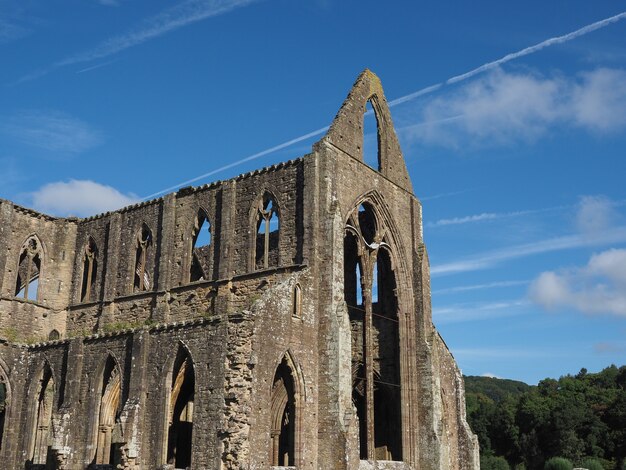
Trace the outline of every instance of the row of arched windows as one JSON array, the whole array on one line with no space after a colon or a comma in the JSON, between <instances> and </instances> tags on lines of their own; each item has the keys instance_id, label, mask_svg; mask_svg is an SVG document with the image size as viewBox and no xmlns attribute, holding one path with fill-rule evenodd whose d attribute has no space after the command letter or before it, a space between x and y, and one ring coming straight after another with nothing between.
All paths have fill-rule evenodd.
<instances>
[{"instance_id":1,"label":"row of arched windows","mask_svg":"<svg viewBox=\"0 0 626 470\"><path fill-rule=\"evenodd\" d=\"M162 447L159 465L171 465L175 468L190 468L192 464L192 441L194 425L194 402L196 387L196 375L191 355L182 344L173 360L168 362L163 396L164 415ZM96 374L92 389L98 392L92 399L90 409L92 426L88 429L91 454L88 458L94 465L109 465L116 469L124 465L122 447L127 443L122 441L120 418L124 403L124 393L120 366L112 355L108 355ZM285 353L275 372L270 393L270 437L268 445L270 463L274 466L286 466L295 465L297 448L299 444L299 421L301 404L298 391L302 385L298 370L290 353ZM56 408L57 385L50 365L46 360L29 395L31 401L29 419L30 432L27 436L28 465L33 466L44 466L52 460L51 450L53 435L53 412ZM0 449L2 445L7 401L7 390L4 377L0 370Z\"/></svg>"},{"instance_id":2,"label":"row of arched windows","mask_svg":"<svg viewBox=\"0 0 626 470\"><path fill-rule=\"evenodd\" d=\"M275 199L269 192L265 192L255 205L252 212L253 256L250 268L257 270L279 265L279 212ZM182 282L194 282L212 279L212 241L213 233L212 226L206 211L199 208L190 235L190 257L188 276ZM14 296L27 300L37 300L40 276L43 262L43 252L41 243L36 235L32 235L25 241L20 250ZM136 292L152 290L153 286L149 264L154 258L151 252L154 248L153 232L145 222L135 236L135 252L132 290ZM86 302L98 300L97 279L99 264L99 249L93 237L89 237L82 250L82 272L80 290L80 302Z\"/></svg>"}]
</instances>

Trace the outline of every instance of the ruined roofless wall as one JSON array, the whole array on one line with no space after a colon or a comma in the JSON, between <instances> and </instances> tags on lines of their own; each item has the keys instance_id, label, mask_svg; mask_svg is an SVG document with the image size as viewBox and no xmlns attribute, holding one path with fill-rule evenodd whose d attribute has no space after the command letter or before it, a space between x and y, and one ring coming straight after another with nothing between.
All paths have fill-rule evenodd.
<instances>
[{"instance_id":1,"label":"ruined roofless wall","mask_svg":"<svg viewBox=\"0 0 626 470\"><path fill-rule=\"evenodd\" d=\"M431 323L428 261L422 238L421 203L415 198L378 77L367 70L359 77L327 133L305 157L197 188L185 188L164 197L86 219L53 218L0 199L0 381L7 397L0 415L0 456L9 468L93 468L160 469L183 468L264 469L280 465L301 469L477 469L477 443L465 421L463 386L457 365ZM363 159L363 113L369 100L378 121L379 166L371 169ZM357 281L363 286L362 299L351 300ZM376 268L381 287L375 296L371 288ZM361 282L347 266L358 260ZM383 401L399 403L397 408L380 408Z\"/></svg>"}]
</instances>

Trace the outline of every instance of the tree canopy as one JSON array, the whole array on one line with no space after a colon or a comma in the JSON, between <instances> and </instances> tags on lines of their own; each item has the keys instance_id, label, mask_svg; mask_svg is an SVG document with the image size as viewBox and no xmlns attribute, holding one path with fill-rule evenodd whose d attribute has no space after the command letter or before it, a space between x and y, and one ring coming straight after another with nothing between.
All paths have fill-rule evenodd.
<instances>
[{"instance_id":1,"label":"tree canopy","mask_svg":"<svg viewBox=\"0 0 626 470\"><path fill-rule=\"evenodd\" d=\"M482 461L491 465L496 463L495 457L503 457L511 468L532 470L543 469L558 457L566 459L578 467L591 462L607 470L626 470L626 366L619 367L612 365L597 373L589 373L584 369L574 376L567 375L557 379L544 379L536 386L530 386L522 382L484 377L465 377L468 422L479 438ZM503 463L498 459L498 469Z\"/></svg>"}]
</instances>

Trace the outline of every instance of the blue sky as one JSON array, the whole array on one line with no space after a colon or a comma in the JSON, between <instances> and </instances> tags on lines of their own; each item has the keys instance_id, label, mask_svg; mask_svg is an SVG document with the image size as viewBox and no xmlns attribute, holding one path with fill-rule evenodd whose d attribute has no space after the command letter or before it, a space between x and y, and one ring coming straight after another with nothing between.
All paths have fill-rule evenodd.
<instances>
[{"instance_id":1,"label":"blue sky","mask_svg":"<svg viewBox=\"0 0 626 470\"><path fill-rule=\"evenodd\" d=\"M359 72L368 66L381 77L417 195L424 205L424 230L432 267L433 319L466 375L488 374L535 383L545 377L577 372L583 366L592 372L612 363L623 364L626 351L626 69L626 3L614 1L440 2L181 0L0 0L0 162L2 169L0 197L56 215L88 215L149 197L203 175L195 184L221 179L307 153L319 136L303 137L329 124Z\"/></svg>"}]
</instances>

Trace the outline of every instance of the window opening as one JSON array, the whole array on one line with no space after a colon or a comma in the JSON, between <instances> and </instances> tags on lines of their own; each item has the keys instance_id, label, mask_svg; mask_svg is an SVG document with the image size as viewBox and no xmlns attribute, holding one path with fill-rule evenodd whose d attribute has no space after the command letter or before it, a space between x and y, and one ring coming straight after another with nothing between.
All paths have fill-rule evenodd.
<instances>
[{"instance_id":1,"label":"window opening","mask_svg":"<svg viewBox=\"0 0 626 470\"><path fill-rule=\"evenodd\" d=\"M190 282L209 279L209 275L211 258L210 254L211 236L211 225L204 211L200 210L196 219L192 242L192 259L190 277Z\"/></svg>"},{"instance_id":2,"label":"window opening","mask_svg":"<svg viewBox=\"0 0 626 470\"><path fill-rule=\"evenodd\" d=\"M366 104L366 111L363 117L363 162L375 170L380 171L381 167L380 160L380 139L378 119L373 107L371 100L368 100Z\"/></svg>"},{"instance_id":3,"label":"window opening","mask_svg":"<svg viewBox=\"0 0 626 470\"><path fill-rule=\"evenodd\" d=\"M295 423L296 418L295 385L292 371L285 356L276 370L274 377L271 395L271 451L270 460L272 466L291 466L295 465Z\"/></svg>"},{"instance_id":4,"label":"window opening","mask_svg":"<svg viewBox=\"0 0 626 470\"><path fill-rule=\"evenodd\" d=\"M50 340L56 340L60 339L60 334L58 330L54 329L49 333L48 338Z\"/></svg>"},{"instance_id":5,"label":"window opening","mask_svg":"<svg viewBox=\"0 0 626 470\"><path fill-rule=\"evenodd\" d=\"M292 315L297 318L301 318L302 314L302 291L300 286L297 282L294 288L293 301L293 311Z\"/></svg>"},{"instance_id":6,"label":"window opening","mask_svg":"<svg viewBox=\"0 0 626 470\"><path fill-rule=\"evenodd\" d=\"M86 302L92 300L92 294L95 294L95 288L97 265L97 248L94 240L90 238L84 249L83 274L81 293L81 301Z\"/></svg>"},{"instance_id":7,"label":"window opening","mask_svg":"<svg viewBox=\"0 0 626 470\"><path fill-rule=\"evenodd\" d=\"M191 449L193 425L195 377L191 358L181 349L178 354L174 364L170 394L168 414L167 459L167 463L177 468L186 468L191 467Z\"/></svg>"},{"instance_id":8,"label":"window opening","mask_svg":"<svg viewBox=\"0 0 626 470\"><path fill-rule=\"evenodd\" d=\"M49 447L51 443L53 402L54 402L54 382L50 368L46 363L40 381L40 387L36 404L37 410L35 424L34 437L31 452L31 462L36 465L45 465L52 457L49 453Z\"/></svg>"},{"instance_id":9,"label":"window opening","mask_svg":"<svg viewBox=\"0 0 626 470\"><path fill-rule=\"evenodd\" d=\"M134 279L134 290L139 291L150 290L150 277L146 265L148 255L148 251L152 243L152 235L150 229L144 224L141 231L138 233L136 242L137 246L136 251L135 274Z\"/></svg>"},{"instance_id":10,"label":"window opening","mask_svg":"<svg viewBox=\"0 0 626 470\"><path fill-rule=\"evenodd\" d=\"M400 372L398 304L395 276L392 268L388 245L385 241L385 230L377 223L373 208L370 204L364 203L355 210L348 220L344 242L344 294L348 309L351 333L352 369L352 397L359 421L360 459L402 461L401 381Z\"/></svg>"},{"instance_id":11,"label":"window opening","mask_svg":"<svg viewBox=\"0 0 626 470\"><path fill-rule=\"evenodd\" d=\"M278 266L279 217L275 203L269 194L266 193L260 201L257 210L256 235L256 242L255 265L256 269L266 269L270 266Z\"/></svg>"},{"instance_id":12,"label":"window opening","mask_svg":"<svg viewBox=\"0 0 626 470\"><path fill-rule=\"evenodd\" d=\"M116 425L119 421L120 408L121 402L121 379L119 371L113 359L109 356L103 374L100 405L98 410L97 427L97 439L95 464L100 465L115 465L119 463L120 458L119 445L113 442L113 432Z\"/></svg>"},{"instance_id":13,"label":"window opening","mask_svg":"<svg viewBox=\"0 0 626 470\"><path fill-rule=\"evenodd\" d=\"M17 279L16 283L15 296L19 298L36 300L38 296L39 280L41 265L41 248L39 242L35 237L31 237L26 242L22 248L20 255L18 269Z\"/></svg>"}]
</instances>

